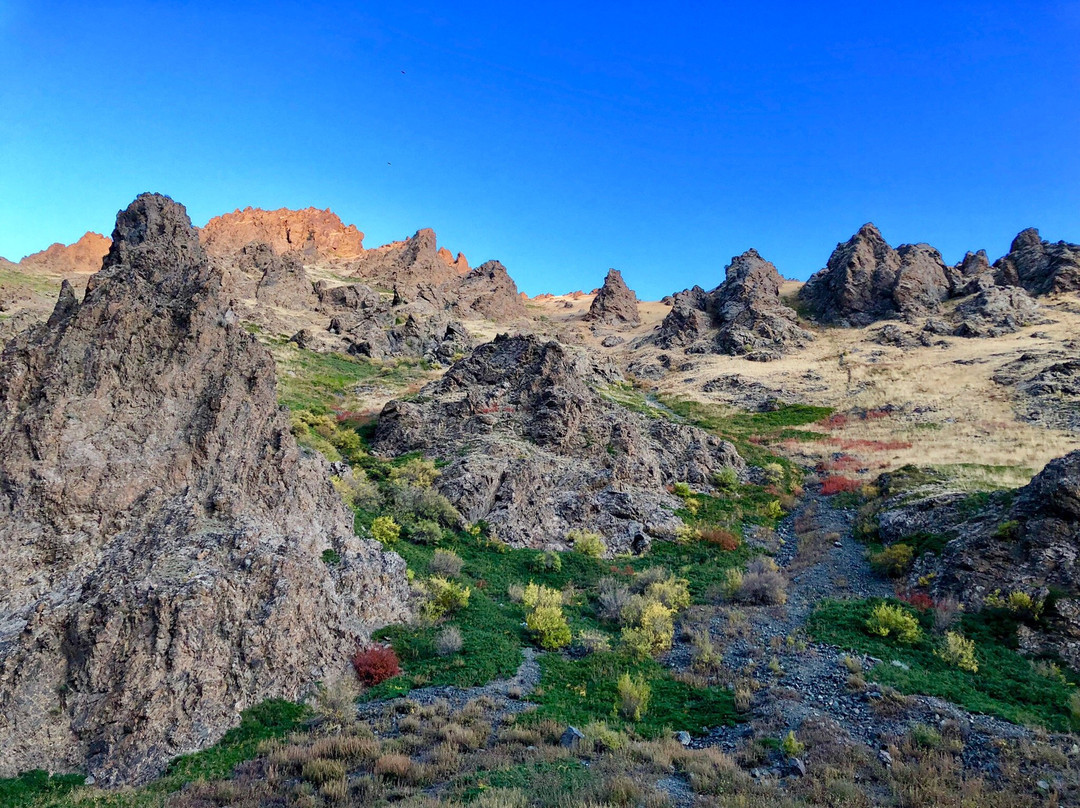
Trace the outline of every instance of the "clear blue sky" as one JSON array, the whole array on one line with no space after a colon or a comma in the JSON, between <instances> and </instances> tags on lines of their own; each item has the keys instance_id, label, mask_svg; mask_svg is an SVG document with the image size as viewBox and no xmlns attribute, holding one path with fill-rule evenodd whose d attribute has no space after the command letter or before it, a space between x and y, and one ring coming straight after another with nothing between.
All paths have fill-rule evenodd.
<instances>
[{"instance_id":1,"label":"clear blue sky","mask_svg":"<svg viewBox=\"0 0 1080 808\"><path fill-rule=\"evenodd\" d=\"M1020 228L1038 225L1046 238L1080 241L1080 2L681 3L454 3L40 2L0 0L0 254L13 259L91 229L110 232L116 211L145 189L163 192L186 204L196 224L237 207L329 207L365 231L369 247L433 226L442 245L465 252L472 263L499 257L527 293L594 288L613 265L643 297L651 298L695 284L715 286L731 256L754 246L787 276L805 278L864 221L875 221L892 243L928 241L953 261L981 246L997 258Z\"/></svg>"}]
</instances>

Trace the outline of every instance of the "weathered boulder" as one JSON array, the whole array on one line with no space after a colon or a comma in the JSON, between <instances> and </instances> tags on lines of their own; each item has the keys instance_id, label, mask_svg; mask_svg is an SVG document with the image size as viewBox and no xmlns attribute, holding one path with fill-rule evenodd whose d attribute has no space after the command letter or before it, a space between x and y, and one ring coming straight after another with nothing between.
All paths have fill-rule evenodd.
<instances>
[{"instance_id":1,"label":"weathered boulder","mask_svg":"<svg viewBox=\"0 0 1080 808\"><path fill-rule=\"evenodd\" d=\"M1063 344L1060 349L1025 352L1016 359L1002 365L991 378L1007 389L1014 398L1014 407L1019 417L1037 424L1059 429L1080 430L1080 343L1072 341Z\"/></svg>"},{"instance_id":2,"label":"weathered boulder","mask_svg":"<svg viewBox=\"0 0 1080 808\"><path fill-rule=\"evenodd\" d=\"M994 337L1016 332L1022 327L1038 323L1044 319L1039 306L1025 290L1019 287L1008 287L990 286L977 292L956 307L953 318L959 322L953 334L965 337Z\"/></svg>"},{"instance_id":3,"label":"weathered boulder","mask_svg":"<svg viewBox=\"0 0 1080 808\"><path fill-rule=\"evenodd\" d=\"M452 366L442 378L424 387L413 401L390 401L380 417L372 446L386 456L418 451L450 461L439 480L440 489L469 521L486 520L502 538L515 545L565 547L567 531L578 528L600 531L613 550L641 551L653 537L672 535L680 521L671 513L679 504L663 487L681 480L708 489L713 472L728 466L740 470L745 466L732 445L698 429L630 412L603 395L603 389L623 381L614 364L535 336L499 336Z\"/></svg>"},{"instance_id":4,"label":"weathered boulder","mask_svg":"<svg viewBox=\"0 0 1080 808\"><path fill-rule=\"evenodd\" d=\"M677 347L687 347L696 343L705 335L710 325L710 318L707 312L709 296L699 285L678 293L671 298L671 309L665 317L656 333L649 336L648 341L663 349L670 350Z\"/></svg>"},{"instance_id":5,"label":"weathered boulder","mask_svg":"<svg viewBox=\"0 0 1080 808\"><path fill-rule=\"evenodd\" d=\"M602 286L594 298L586 316L587 320L610 326L628 326L635 327L641 323L636 295L627 287L619 270L610 269Z\"/></svg>"},{"instance_id":6,"label":"weathered boulder","mask_svg":"<svg viewBox=\"0 0 1080 808\"><path fill-rule=\"evenodd\" d=\"M1049 294L1080 290L1080 245L1060 241L1053 243L1042 240L1037 229L1029 228L1019 233L1012 243L1009 253L993 264L998 284L1020 286L1034 295Z\"/></svg>"},{"instance_id":7,"label":"weathered boulder","mask_svg":"<svg viewBox=\"0 0 1080 808\"><path fill-rule=\"evenodd\" d=\"M310 309L316 301L312 285L301 262L295 254L277 255L271 246L265 243L253 243L245 247L241 252L244 262L249 264L259 276L255 294L256 299L262 303L287 309L300 310Z\"/></svg>"},{"instance_id":8,"label":"weathered boulder","mask_svg":"<svg viewBox=\"0 0 1080 808\"><path fill-rule=\"evenodd\" d=\"M325 461L300 453L277 401L272 357L240 325L221 293L221 270L209 261L182 206L165 197L145 193L118 215L110 251L81 303L66 285L48 322L16 337L0 355L0 663L0 777L35 768L87 771L105 785L142 781L156 775L170 758L214 743L238 718L239 711L269 697L298 698L315 682L343 670L353 645L374 628L407 615L408 590L402 560L353 535L351 515L331 485ZM332 567L320 559L331 548L342 562Z\"/></svg>"}]
</instances>

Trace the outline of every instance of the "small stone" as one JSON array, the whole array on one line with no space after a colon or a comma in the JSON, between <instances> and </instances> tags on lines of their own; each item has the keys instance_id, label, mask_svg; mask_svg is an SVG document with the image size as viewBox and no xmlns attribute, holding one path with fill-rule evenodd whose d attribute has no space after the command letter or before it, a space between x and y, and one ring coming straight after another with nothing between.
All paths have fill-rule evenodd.
<instances>
[{"instance_id":1,"label":"small stone","mask_svg":"<svg viewBox=\"0 0 1080 808\"><path fill-rule=\"evenodd\" d=\"M890 753L887 750L883 749L878 752L878 758L886 767L892 767L893 759Z\"/></svg>"},{"instance_id":2,"label":"small stone","mask_svg":"<svg viewBox=\"0 0 1080 808\"><path fill-rule=\"evenodd\" d=\"M691 744L691 737L689 733L685 731L680 731L675 733L675 738L682 746L687 747Z\"/></svg>"},{"instance_id":3,"label":"small stone","mask_svg":"<svg viewBox=\"0 0 1080 808\"><path fill-rule=\"evenodd\" d=\"M903 662L899 660L892 660L891 665L902 670L906 671L910 671L910 666Z\"/></svg>"},{"instance_id":4,"label":"small stone","mask_svg":"<svg viewBox=\"0 0 1080 808\"><path fill-rule=\"evenodd\" d=\"M579 744L585 737L583 733L574 726L568 726L560 738L560 746L566 748L570 748Z\"/></svg>"},{"instance_id":5,"label":"small stone","mask_svg":"<svg viewBox=\"0 0 1080 808\"><path fill-rule=\"evenodd\" d=\"M1046 780L1039 780L1036 784L1039 790L1046 792L1050 791L1050 783Z\"/></svg>"},{"instance_id":6,"label":"small stone","mask_svg":"<svg viewBox=\"0 0 1080 808\"><path fill-rule=\"evenodd\" d=\"M96 779L93 775L88 775L84 780L84 785L90 786L96 784Z\"/></svg>"},{"instance_id":7,"label":"small stone","mask_svg":"<svg viewBox=\"0 0 1080 808\"><path fill-rule=\"evenodd\" d=\"M799 758L793 758L790 762L791 770L791 774L797 776L806 776L807 770L805 763Z\"/></svg>"}]
</instances>

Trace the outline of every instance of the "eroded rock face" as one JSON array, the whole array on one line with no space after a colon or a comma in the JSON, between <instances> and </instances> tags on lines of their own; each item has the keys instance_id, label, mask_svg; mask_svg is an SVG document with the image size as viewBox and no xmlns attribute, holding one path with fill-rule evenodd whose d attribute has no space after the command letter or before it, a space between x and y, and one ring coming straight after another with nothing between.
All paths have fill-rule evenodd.
<instances>
[{"instance_id":1,"label":"eroded rock face","mask_svg":"<svg viewBox=\"0 0 1080 808\"><path fill-rule=\"evenodd\" d=\"M867 223L847 243L839 244L830 257L825 268L811 277L800 291L800 298L821 321L830 324L862 326L882 318L899 315L924 315L935 310L950 294L950 273L937 250L925 244L905 245L897 250L892 248L873 224Z\"/></svg>"},{"instance_id":2,"label":"eroded rock face","mask_svg":"<svg viewBox=\"0 0 1080 808\"><path fill-rule=\"evenodd\" d=\"M311 308L316 300L311 283L302 264L294 252L278 256L270 245L263 243L253 243L245 247L240 255L250 266L249 274L258 274L259 280L255 289L255 298L261 303L286 309L303 310Z\"/></svg>"},{"instance_id":3,"label":"eroded rock face","mask_svg":"<svg viewBox=\"0 0 1080 808\"><path fill-rule=\"evenodd\" d=\"M1014 397L1014 405L1018 416L1033 423L1060 429L1080 430L1080 342L1070 341L1062 345L1062 349L1026 352L1016 359L1005 364L994 374L993 380L1007 389Z\"/></svg>"},{"instance_id":4,"label":"eroded rock face","mask_svg":"<svg viewBox=\"0 0 1080 808\"><path fill-rule=\"evenodd\" d=\"M314 682L343 668L357 638L407 613L407 588L402 560L353 535L350 514L334 491L323 459L301 455L290 433L287 415L277 407L273 359L240 325L220 293L220 270L211 265L183 208L165 197L146 194L119 214L109 253L81 303L67 284L48 322L16 337L0 359L0 616L0 777L33 768L85 770L107 785L148 780L172 757L213 743L237 720L239 711L269 697L299 698ZM343 563L331 567L320 559L324 550L335 549Z\"/></svg>"},{"instance_id":5,"label":"eroded rock face","mask_svg":"<svg viewBox=\"0 0 1080 808\"><path fill-rule=\"evenodd\" d=\"M1022 327L1038 323L1044 319L1040 307L1028 293L1019 287L1007 287L991 286L976 292L968 299L958 305L953 317L960 322L954 332L957 336L972 337L994 337L1016 332Z\"/></svg>"},{"instance_id":6,"label":"eroded rock face","mask_svg":"<svg viewBox=\"0 0 1080 808\"><path fill-rule=\"evenodd\" d=\"M469 521L487 520L503 539L520 546L566 547L566 532L577 527L601 532L613 550L642 550L653 537L672 535L680 521L671 513L679 504L663 487L679 480L708 489L712 473L727 466L741 470L745 466L732 445L698 429L636 414L603 397L603 389L622 380L614 365L537 336L499 336L451 367L443 378L426 386L413 401L391 401L381 413L373 448L384 456L416 451L450 460L437 484Z\"/></svg>"},{"instance_id":7,"label":"eroded rock face","mask_svg":"<svg viewBox=\"0 0 1080 808\"><path fill-rule=\"evenodd\" d=\"M775 266L752 249L733 258L726 270L725 282L711 292L695 287L675 295L672 300L672 308L655 334L649 336L645 341L666 349L682 347L689 353L721 353L762 360L777 358L787 350L804 346L813 336L797 325L797 314L782 302L779 293L782 280Z\"/></svg>"},{"instance_id":8,"label":"eroded rock face","mask_svg":"<svg viewBox=\"0 0 1080 808\"><path fill-rule=\"evenodd\" d=\"M281 209L269 211L250 207L212 218L200 232L201 243L212 256L219 257L235 254L254 241L267 244L279 255L294 251L302 252L307 260L353 259L364 254L363 235L354 225L345 225L338 216L329 210L310 208L299 210Z\"/></svg>"},{"instance_id":9,"label":"eroded rock face","mask_svg":"<svg viewBox=\"0 0 1080 808\"><path fill-rule=\"evenodd\" d=\"M627 286L618 270L610 269L601 288L594 298L586 319L610 326L628 326L635 327L640 324L637 297Z\"/></svg>"},{"instance_id":10,"label":"eroded rock face","mask_svg":"<svg viewBox=\"0 0 1080 808\"><path fill-rule=\"evenodd\" d=\"M70 245L57 243L40 252L27 256L19 262L20 268L27 271L64 275L80 274L84 275L93 273L101 269L102 261L110 246L110 239L100 234L88 231L76 242Z\"/></svg>"},{"instance_id":11,"label":"eroded rock face","mask_svg":"<svg viewBox=\"0 0 1080 808\"><path fill-rule=\"evenodd\" d=\"M1019 233L1012 243L1008 254L995 262L994 267L999 283L1022 287L1034 295L1049 294L1080 290L1080 245L1060 241L1053 243L1042 240L1037 229L1029 228Z\"/></svg>"}]
</instances>

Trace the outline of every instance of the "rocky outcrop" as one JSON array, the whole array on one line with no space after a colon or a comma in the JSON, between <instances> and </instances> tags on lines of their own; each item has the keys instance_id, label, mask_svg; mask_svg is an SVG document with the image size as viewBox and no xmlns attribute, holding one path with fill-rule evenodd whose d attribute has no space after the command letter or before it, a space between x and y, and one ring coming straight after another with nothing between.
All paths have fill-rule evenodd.
<instances>
[{"instance_id":1,"label":"rocky outcrop","mask_svg":"<svg viewBox=\"0 0 1080 808\"><path fill-rule=\"evenodd\" d=\"M1042 240L1037 229L1029 228L1019 233L1012 243L1008 254L994 263L994 270L999 284L1019 286L1034 295L1050 294L1080 290L1080 245L1060 241L1053 243Z\"/></svg>"},{"instance_id":2,"label":"rocky outcrop","mask_svg":"<svg viewBox=\"0 0 1080 808\"><path fill-rule=\"evenodd\" d=\"M255 298L261 303L286 309L305 310L315 305L316 297L303 265L293 252L278 256L270 245L263 243L255 243L245 246L241 252L242 271L249 275L257 275L259 279L255 288Z\"/></svg>"},{"instance_id":3,"label":"rocky outcrop","mask_svg":"<svg viewBox=\"0 0 1080 808\"><path fill-rule=\"evenodd\" d=\"M403 241L395 242L366 251L350 264L349 273L387 287L414 288L418 286L438 286L456 279L469 270L463 256L461 263L450 260L450 252L437 248L436 233L430 229L422 229Z\"/></svg>"},{"instance_id":4,"label":"rocky outcrop","mask_svg":"<svg viewBox=\"0 0 1080 808\"><path fill-rule=\"evenodd\" d=\"M931 313L951 294L950 272L935 249L925 244L905 245L893 250L873 224L867 223L846 243L838 244L824 268L810 278L800 291L800 299L821 323L862 326L879 319L900 315L915 316Z\"/></svg>"},{"instance_id":5,"label":"rocky outcrop","mask_svg":"<svg viewBox=\"0 0 1080 808\"><path fill-rule=\"evenodd\" d=\"M449 303L449 307L458 317L479 317L503 323L527 316L527 311L515 283L504 266L496 259L483 264L464 275L458 283L450 282L441 292L440 296Z\"/></svg>"},{"instance_id":6,"label":"rocky outcrop","mask_svg":"<svg viewBox=\"0 0 1080 808\"><path fill-rule=\"evenodd\" d=\"M338 216L329 210L310 208L299 210L281 209L268 211L250 207L212 218L200 232L200 240L208 253L217 258L235 254L252 242L266 243L279 255L296 251L302 253L305 261L343 260L364 256L363 235L354 225L345 225Z\"/></svg>"},{"instance_id":7,"label":"rocky outcrop","mask_svg":"<svg viewBox=\"0 0 1080 808\"><path fill-rule=\"evenodd\" d=\"M996 337L1015 332L1023 327L1042 322L1044 318L1039 306L1026 291L1018 287L989 286L976 292L956 307L953 318L959 322L953 334L965 337Z\"/></svg>"},{"instance_id":8,"label":"rocky outcrop","mask_svg":"<svg viewBox=\"0 0 1080 808\"><path fill-rule=\"evenodd\" d=\"M627 286L618 270L610 269L602 286L594 298L585 319L604 325L636 327L641 323L636 295Z\"/></svg>"},{"instance_id":9,"label":"rocky outcrop","mask_svg":"<svg viewBox=\"0 0 1080 808\"><path fill-rule=\"evenodd\" d=\"M812 340L812 335L797 325L797 314L781 301L779 292L782 279L775 266L761 257L755 250L751 249L739 256L734 257L726 271L726 280L712 295L708 305L717 334L714 342L721 352L733 355L773 354L778 355L786 350L803 346Z\"/></svg>"},{"instance_id":10,"label":"rocky outcrop","mask_svg":"<svg viewBox=\"0 0 1080 808\"><path fill-rule=\"evenodd\" d=\"M672 535L680 521L672 513L679 503L663 487L681 480L708 490L713 472L728 467L743 469L743 463L732 445L696 428L631 412L604 397L602 390L622 380L614 365L537 336L500 336L451 367L443 378L424 387L413 401L390 401L380 416L372 447L382 455L398 455L416 450L449 461L439 481L440 489L470 522L486 520L504 540L519 546L566 547L566 533L573 528L600 531L614 551L641 551L653 537Z\"/></svg>"},{"instance_id":11,"label":"rocky outcrop","mask_svg":"<svg viewBox=\"0 0 1080 808\"><path fill-rule=\"evenodd\" d=\"M683 347L687 353L720 353L760 360L778 358L786 351L803 346L814 338L798 325L796 312L782 302L779 292L782 279L775 266L752 249L732 259L726 270L725 282L711 292L706 292L697 286L673 296L671 309L655 333L643 341L667 349Z\"/></svg>"},{"instance_id":12,"label":"rocky outcrop","mask_svg":"<svg viewBox=\"0 0 1080 808\"><path fill-rule=\"evenodd\" d=\"M1041 351L1028 351L1000 367L992 377L995 382L1005 387L1013 397L1016 413L1022 419L1051 428L1080 431L1080 342L1070 341L1063 344L1060 349Z\"/></svg>"},{"instance_id":13,"label":"rocky outcrop","mask_svg":"<svg viewBox=\"0 0 1080 808\"><path fill-rule=\"evenodd\" d=\"M81 302L66 284L48 322L9 342L0 360L0 628L0 776L34 768L84 770L108 786L155 776L169 758L213 743L237 720L239 711L269 697L298 698L316 681L343 669L353 644L373 628L405 616L408 592L402 560L353 535L351 515L334 491L325 461L300 453L276 399L274 365L269 353L244 331L221 293L221 271L210 263L183 208L165 197L146 194L118 215L110 251ZM342 562L328 566L320 556L331 548Z\"/></svg>"}]
</instances>

